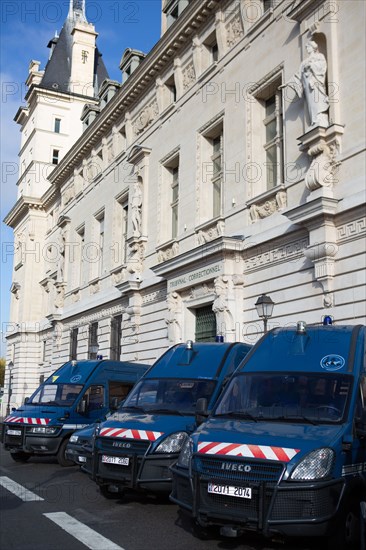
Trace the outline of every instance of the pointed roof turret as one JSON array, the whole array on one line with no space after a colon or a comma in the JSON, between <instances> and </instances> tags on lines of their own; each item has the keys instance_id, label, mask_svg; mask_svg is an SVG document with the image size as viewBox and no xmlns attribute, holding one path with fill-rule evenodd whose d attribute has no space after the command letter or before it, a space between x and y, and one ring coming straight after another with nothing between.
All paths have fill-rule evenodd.
<instances>
[{"instance_id":1,"label":"pointed roof turret","mask_svg":"<svg viewBox=\"0 0 366 550\"><path fill-rule=\"evenodd\" d=\"M48 44L51 51L40 86L54 91L66 93L76 93L87 96L96 96L100 85L109 76L100 53L95 45L96 33L93 25L87 22L85 10L85 0L70 0L69 12L59 36L55 36ZM80 39L82 35L86 37L85 43ZM81 85L76 85L77 79Z\"/></svg>"}]
</instances>

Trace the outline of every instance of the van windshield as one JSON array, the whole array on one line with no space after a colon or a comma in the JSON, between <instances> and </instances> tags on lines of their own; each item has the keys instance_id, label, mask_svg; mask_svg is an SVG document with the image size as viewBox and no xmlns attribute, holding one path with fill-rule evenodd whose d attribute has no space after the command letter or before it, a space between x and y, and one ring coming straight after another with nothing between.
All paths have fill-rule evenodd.
<instances>
[{"instance_id":1,"label":"van windshield","mask_svg":"<svg viewBox=\"0 0 366 550\"><path fill-rule=\"evenodd\" d=\"M294 374L286 373L244 373L236 376L232 379L214 413L215 416L233 416L255 420L291 421L308 422L316 424L325 423L342 422L351 393L352 383L352 377L348 375L329 373L325 374L311 373L298 373Z\"/></svg>"},{"instance_id":2,"label":"van windshield","mask_svg":"<svg viewBox=\"0 0 366 550\"><path fill-rule=\"evenodd\" d=\"M167 414L182 414L187 415L194 414L197 400L202 397L206 398L209 401L216 385L216 381L208 380L186 379L187 380L167 379L145 379L140 381L131 392L124 403L122 409L135 408L142 410L144 412Z\"/></svg>"},{"instance_id":3,"label":"van windshield","mask_svg":"<svg viewBox=\"0 0 366 550\"><path fill-rule=\"evenodd\" d=\"M72 405L80 393L84 385L66 384L43 384L36 392L27 403L31 405L46 405L46 404L58 406L68 406Z\"/></svg>"}]
</instances>

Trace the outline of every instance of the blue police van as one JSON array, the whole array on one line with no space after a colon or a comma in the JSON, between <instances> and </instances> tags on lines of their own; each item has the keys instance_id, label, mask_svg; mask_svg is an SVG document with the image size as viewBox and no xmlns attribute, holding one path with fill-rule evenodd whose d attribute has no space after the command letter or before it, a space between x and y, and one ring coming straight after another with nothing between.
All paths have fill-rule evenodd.
<instances>
[{"instance_id":1,"label":"blue police van","mask_svg":"<svg viewBox=\"0 0 366 550\"><path fill-rule=\"evenodd\" d=\"M18 462L25 462L33 455L55 455L61 467L75 464L64 454L70 435L76 430L94 422L104 416L110 408L117 408L118 403L125 398L139 378L148 370L149 366L142 364L99 359L91 360L69 361L53 373L35 392L31 397L26 399L24 405L15 410L4 419L2 430L2 441L6 450L9 450L13 459Z\"/></svg>"},{"instance_id":2,"label":"blue police van","mask_svg":"<svg viewBox=\"0 0 366 550\"><path fill-rule=\"evenodd\" d=\"M102 494L107 498L120 495L128 488L159 493L169 493L171 489L171 473L169 468L177 459L180 451L188 436L196 427L195 409L197 401L203 398L207 400L209 410L213 407L225 383L252 347L243 343L198 343L189 341L185 344L179 344L167 350L141 379L118 410L95 429L92 452L87 454L83 468L99 486Z\"/></svg>"},{"instance_id":3,"label":"blue police van","mask_svg":"<svg viewBox=\"0 0 366 550\"><path fill-rule=\"evenodd\" d=\"M366 397L365 326L333 326L328 319L326 326L308 326L303 322L292 328L274 329L262 337L238 368L209 418L185 442L173 472L172 500L191 515L200 526L220 526L222 535L237 536L250 531L269 537L313 536L323 537L331 549L360 548L363 525L361 510L366 500ZM205 402L200 402L200 409L205 410Z\"/></svg>"}]
</instances>

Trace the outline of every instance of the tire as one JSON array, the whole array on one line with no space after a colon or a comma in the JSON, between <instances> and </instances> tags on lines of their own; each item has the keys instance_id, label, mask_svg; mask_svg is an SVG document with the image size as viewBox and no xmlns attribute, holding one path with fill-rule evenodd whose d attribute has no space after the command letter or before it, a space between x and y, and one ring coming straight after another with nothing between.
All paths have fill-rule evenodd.
<instances>
[{"instance_id":1,"label":"tire","mask_svg":"<svg viewBox=\"0 0 366 550\"><path fill-rule=\"evenodd\" d=\"M108 485L100 485L99 488L101 495L105 498L109 500L114 500L122 498L123 494L123 492L122 491L116 492L111 492L108 487Z\"/></svg>"},{"instance_id":2,"label":"tire","mask_svg":"<svg viewBox=\"0 0 366 550\"><path fill-rule=\"evenodd\" d=\"M67 443L68 445L68 439L64 439L61 444L57 454L57 460L60 466L65 467L76 466L76 465L73 461L68 459L65 454Z\"/></svg>"},{"instance_id":3,"label":"tire","mask_svg":"<svg viewBox=\"0 0 366 550\"><path fill-rule=\"evenodd\" d=\"M11 452L10 454L12 458L15 462L24 463L28 461L31 455L27 453L20 451L16 452Z\"/></svg>"},{"instance_id":4,"label":"tire","mask_svg":"<svg viewBox=\"0 0 366 550\"><path fill-rule=\"evenodd\" d=\"M360 503L358 498L355 498L355 502L348 501L343 507L338 517L334 532L328 539L327 543L329 550L360 550Z\"/></svg>"}]
</instances>

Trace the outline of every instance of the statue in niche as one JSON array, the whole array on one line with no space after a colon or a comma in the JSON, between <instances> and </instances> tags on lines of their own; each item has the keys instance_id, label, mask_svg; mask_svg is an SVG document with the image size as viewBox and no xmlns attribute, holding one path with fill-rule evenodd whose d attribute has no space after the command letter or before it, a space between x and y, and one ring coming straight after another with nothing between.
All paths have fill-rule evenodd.
<instances>
[{"instance_id":1,"label":"statue in niche","mask_svg":"<svg viewBox=\"0 0 366 550\"><path fill-rule=\"evenodd\" d=\"M225 276L218 276L214 281L214 289L216 297L213 303L212 309L216 315L218 334L224 334L232 329L233 325L233 317L230 311L229 304L229 278Z\"/></svg>"},{"instance_id":2,"label":"statue in niche","mask_svg":"<svg viewBox=\"0 0 366 550\"><path fill-rule=\"evenodd\" d=\"M165 319L165 323L167 324L168 332L168 340L175 343L181 341L181 327L179 322L178 317L181 311L180 300L180 296L176 292L172 292L167 295L167 299L168 313Z\"/></svg>"},{"instance_id":3,"label":"statue in niche","mask_svg":"<svg viewBox=\"0 0 366 550\"><path fill-rule=\"evenodd\" d=\"M58 250L57 274L57 282L63 282L64 278L64 274L65 252L65 241L66 239L65 230L61 230L59 235Z\"/></svg>"},{"instance_id":4,"label":"statue in niche","mask_svg":"<svg viewBox=\"0 0 366 550\"><path fill-rule=\"evenodd\" d=\"M132 198L131 203L131 208L132 212L131 215L131 219L133 230L134 236L141 236L142 207L142 195L141 182L139 178L138 178L134 185L134 189Z\"/></svg>"},{"instance_id":5,"label":"statue in niche","mask_svg":"<svg viewBox=\"0 0 366 550\"><path fill-rule=\"evenodd\" d=\"M285 84L279 87L283 88L287 86L291 87L300 98L304 96L306 101L310 119L311 127L319 126L326 127L329 125L328 113L329 107L329 99L326 90L326 81L327 63L324 55L319 52L318 44L314 40L310 40L306 45L308 56L301 64L298 72Z\"/></svg>"}]
</instances>

